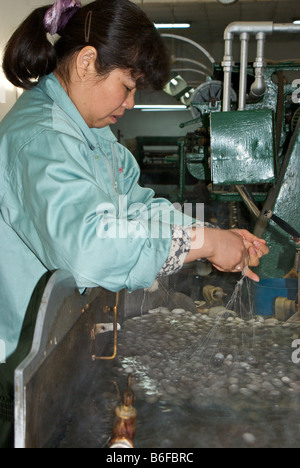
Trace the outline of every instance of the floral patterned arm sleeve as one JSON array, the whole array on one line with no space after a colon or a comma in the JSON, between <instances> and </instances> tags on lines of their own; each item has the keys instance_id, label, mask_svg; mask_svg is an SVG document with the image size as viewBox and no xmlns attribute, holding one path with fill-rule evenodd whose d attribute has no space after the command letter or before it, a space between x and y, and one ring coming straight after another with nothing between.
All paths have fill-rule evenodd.
<instances>
[{"instance_id":1,"label":"floral patterned arm sleeve","mask_svg":"<svg viewBox=\"0 0 300 468\"><path fill-rule=\"evenodd\" d=\"M191 226L189 227L174 225L172 229L173 229L172 241L170 253L168 258L164 265L159 273L158 277L165 276L169 276L177 273L181 270L183 266L187 256L191 249L191 241L190 230ZM209 223L205 223L204 226L210 228L216 228L218 227ZM203 223L199 223L199 227L203 227ZM193 226L197 226L197 223Z\"/></svg>"},{"instance_id":2,"label":"floral patterned arm sleeve","mask_svg":"<svg viewBox=\"0 0 300 468\"><path fill-rule=\"evenodd\" d=\"M175 274L181 270L184 264L186 258L191 248L191 243L190 228L174 225L172 229L173 229L172 241L170 253L168 258L161 270L158 277L163 276L167 276Z\"/></svg>"}]
</instances>

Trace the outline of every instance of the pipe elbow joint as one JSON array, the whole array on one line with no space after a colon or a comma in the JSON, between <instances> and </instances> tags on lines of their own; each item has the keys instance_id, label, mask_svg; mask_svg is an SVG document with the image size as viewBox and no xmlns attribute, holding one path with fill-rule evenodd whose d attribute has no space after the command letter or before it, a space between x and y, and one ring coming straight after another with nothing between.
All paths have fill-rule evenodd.
<instances>
[{"instance_id":1,"label":"pipe elbow joint","mask_svg":"<svg viewBox=\"0 0 300 468\"><path fill-rule=\"evenodd\" d=\"M265 81L263 77L259 77L261 78L256 78L256 79L252 85L250 90L249 97L249 98L254 100L258 100L263 97L266 91L266 86Z\"/></svg>"},{"instance_id":2,"label":"pipe elbow joint","mask_svg":"<svg viewBox=\"0 0 300 468\"><path fill-rule=\"evenodd\" d=\"M232 40L234 35L237 34L243 33L256 34L260 33L271 34L273 33L274 23L269 21L259 22L245 22L241 21L241 22L236 21L229 24L226 28L224 32L224 40Z\"/></svg>"}]
</instances>

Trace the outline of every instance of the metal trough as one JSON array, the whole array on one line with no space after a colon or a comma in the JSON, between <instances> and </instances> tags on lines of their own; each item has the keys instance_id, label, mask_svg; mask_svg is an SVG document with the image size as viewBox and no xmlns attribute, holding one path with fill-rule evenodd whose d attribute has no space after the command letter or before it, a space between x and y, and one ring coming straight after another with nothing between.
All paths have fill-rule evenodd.
<instances>
[{"instance_id":1,"label":"metal trough","mask_svg":"<svg viewBox=\"0 0 300 468\"><path fill-rule=\"evenodd\" d=\"M87 290L82 296L78 290L73 276L64 271L57 271L51 277L45 289L38 315L31 352L15 371L15 448L45 448L60 430L69 412L76 407L84 394L84 390L95 369L99 371L100 359L112 357L110 346L112 334L103 332L113 329L114 315L116 308L116 295L101 288ZM153 294L141 291L131 294L123 291L118 295L117 314L118 328L121 324L126 317L137 315L149 308L164 304L164 293L162 289Z\"/></svg>"}]
</instances>

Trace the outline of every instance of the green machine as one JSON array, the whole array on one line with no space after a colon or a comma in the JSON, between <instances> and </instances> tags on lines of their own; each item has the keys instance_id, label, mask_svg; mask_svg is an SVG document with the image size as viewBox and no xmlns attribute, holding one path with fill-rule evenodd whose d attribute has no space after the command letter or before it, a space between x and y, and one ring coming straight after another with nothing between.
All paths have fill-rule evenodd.
<instances>
[{"instance_id":1,"label":"green machine","mask_svg":"<svg viewBox=\"0 0 300 468\"><path fill-rule=\"evenodd\" d=\"M182 127L199 122L199 128L179 141L181 156L189 172L198 179L212 183L212 198L221 201L243 201L256 219L255 234L266 239L270 248L270 255L262 260L258 272L261 278L280 278L286 275L294 266L296 252L296 242L278 226L263 215L266 210L270 210L290 224L295 230L300 231L300 77L300 61L288 62L267 62L264 57L264 52L267 35L275 33L300 33L300 26L292 24L275 24L271 22L234 22L225 29L225 55L222 64L214 66L215 76L224 75L223 81L212 79L202 84L195 92L192 102L193 120L182 125ZM248 53L249 39L254 35L257 42L257 58L253 64L248 64ZM233 60L233 41L238 34L241 44L241 53L240 64L236 66Z\"/></svg>"}]
</instances>

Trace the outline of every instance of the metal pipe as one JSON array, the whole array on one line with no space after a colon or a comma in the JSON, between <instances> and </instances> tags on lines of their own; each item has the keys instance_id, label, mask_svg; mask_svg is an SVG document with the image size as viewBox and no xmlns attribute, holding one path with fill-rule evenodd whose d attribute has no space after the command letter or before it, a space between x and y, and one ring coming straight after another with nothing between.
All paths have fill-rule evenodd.
<instances>
[{"instance_id":1,"label":"metal pipe","mask_svg":"<svg viewBox=\"0 0 300 468\"><path fill-rule=\"evenodd\" d=\"M231 81L232 70L234 65L233 52L232 54L234 35L241 35L244 33L255 35L259 35L258 52L259 52L258 57L262 58L256 61L257 63L257 81L254 87L253 93L257 92L262 93L263 89L263 70L264 66L263 62L264 42L265 38L260 35L261 33L265 34L272 34L273 32L298 33L300 32L300 25L296 25L292 23L283 23L275 24L272 22L233 22L227 26L224 33L225 49L224 58L222 64L224 71L223 107L224 112L230 111Z\"/></svg>"},{"instance_id":2,"label":"metal pipe","mask_svg":"<svg viewBox=\"0 0 300 468\"><path fill-rule=\"evenodd\" d=\"M233 36L244 32L255 35L259 33L272 34L275 32L282 33L300 33L300 25L292 23L284 23L262 22L232 22L226 27L224 34L224 40L233 40Z\"/></svg>"},{"instance_id":3,"label":"metal pipe","mask_svg":"<svg viewBox=\"0 0 300 468\"><path fill-rule=\"evenodd\" d=\"M277 24L273 24L273 30L274 32L285 33L292 33L292 34L300 32L300 26L299 24L289 23L275 23Z\"/></svg>"},{"instance_id":4,"label":"metal pipe","mask_svg":"<svg viewBox=\"0 0 300 468\"><path fill-rule=\"evenodd\" d=\"M193 72L201 75L207 77L207 73L203 72L203 71L191 68L172 68L172 71L177 72ZM199 85L198 81L197 84ZM190 84L190 81L189 82Z\"/></svg>"},{"instance_id":5,"label":"metal pipe","mask_svg":"<svg viewBox=\"0 0 300 468\"><path fill-rule=\"evenodd\" d=\"M92 358L93 361L98 360L113 360L116 358L117 354L117 346L118 340L117 336L118 330L118 321L117 323L118 317L118 311L120 299L120 292L116 292L116 300L115 305L113 308L114 317L113 326L114 343L113 346L113 354L110 356L100 356L93 355Z\"/></svg>"},{"instance_id":6,"label":"metal pipe","mask_svg":"<svg viewBox=\"0 0 300 468\"><path fill-rule=\"evenodd\" d=\"M258 34L259 32L263 32L267 34L273 34L273 22L232 22L226 27L224 34L224 40L233 40L234 35L241 34L245 32L251 34Z\"/></svg>"},{"instance_id":7,"label":"metal pipe","mask_svg":"<svg viewBox=\"0 0 300 468\"><path fill-rule=\"evenodd\" d=\"M248 46L250 37L249 33L243 33L240 35L241 47L240 70L240 75L239 98L239 105L238 110L241 111L245 110L246 106L247 83L248 56Z\"/></svg>"},{"instance_id":8,"label":"metal pipe","mask_svg":"<svg viewBox=\"0 0 300 468\"><path fill-rule=\"evenodd\" d=\"M202 52L208 59L213 65L215 62L215 60L207 50L202 46L196 42L186 37L172 34L164 33L166 34L161 34L162 37L165 37L177 39L188 43L192 45Z\"/></svg>"},{"instance_id":9,"label":"metal pipe","mask_svg":"<svg viewBox=\"0 0 300 468\"><path fill-rule=\"evenodd\" d=\"M264 53L266 36L265 33L259 33L256 35L257 43L257 57L254 63L255 73L255 80L251 87L249 97L255 100L260 99L264 95L266 90L266 86L264 76L264 69L266 65L264 58Z\"/></svg>"},{"instance_id":10,"label":"metal pipe","mask_svg":"<svg viewBox=\"0 0 300 468\"><path fill-rule=\"evenodd\" d=\"M206 74L206 76L211 76L211 70L203 64L200 62L192 59L186 58L181 58L173 57L172 60L173 63L181 62L185 62L193 64L198 66L204 70L205 70Z\"/></svg>"},{"instance_id":11,"label":"metal pipe","mask_svg":"<svg viewBox=\"0 0 300 468\"><path fill-rule=\"evenodd\" d=\"M221 64L223 68L224 72L223 98L223 112L227 112L230 111L231 93L231 84L232 72L234 64L233 57L233 36L229 38L225 38L225 52L223 60Z\"/></svg>"}]
</instances>

